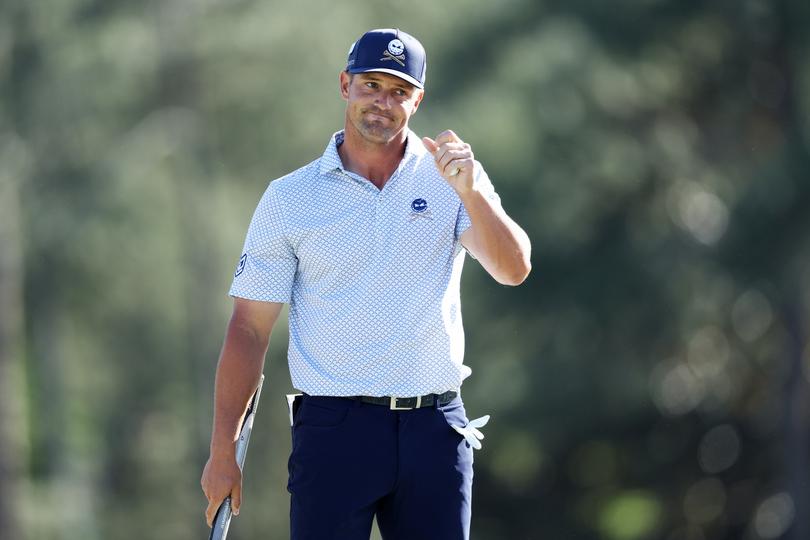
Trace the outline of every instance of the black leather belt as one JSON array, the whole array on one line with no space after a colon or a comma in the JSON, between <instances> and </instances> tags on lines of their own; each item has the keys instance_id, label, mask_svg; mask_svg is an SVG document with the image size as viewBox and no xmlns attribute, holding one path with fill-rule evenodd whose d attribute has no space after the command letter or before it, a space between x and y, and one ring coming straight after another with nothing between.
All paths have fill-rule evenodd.
<instances>
[{"instance_id":1,"label":"black leather belt","mask_svg":"<svg viewBox=\"0 0 810 540\"><path fill-rule=\"evenodd\" d=\"M441 394L431 394L415 397L393 397L385 396L381 397L367 396L355 396L354 399L367 403L378 405L388 406L392 410L409 410L424 407L433 406L436 402L440 406L445 405L457 397L458 393L454 391L448 391Z\"/></svg>"}]
</instances>

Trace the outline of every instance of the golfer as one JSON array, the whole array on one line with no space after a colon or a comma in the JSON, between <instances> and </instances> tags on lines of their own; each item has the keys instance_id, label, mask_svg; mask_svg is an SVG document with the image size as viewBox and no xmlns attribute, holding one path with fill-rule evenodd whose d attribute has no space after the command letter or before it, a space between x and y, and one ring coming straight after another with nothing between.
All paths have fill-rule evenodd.
<instances>
[{"instance_id":1,"label":"golfer","mask_svg":"<svg viewBox=\"0 0 810 540\"><path fill-rule=\"evenodd\" d=\"M398 29L378 29L367 32L351 46L346 67L339 75L339 91L346 103L344 128L332 136L321 158L269 184L253 216L230 292L235 304L216 372L214 420L210 456L200 481L209 504L205 515L210 526L218 505L230 494L235 515L240 511L242 478L233 453L241 417L259 380L272 329L285 303L289 303L289 367L293 386L304 394L292 404L292 450L289 460L292 540L368 540L375 515L384 540L468 539L470 527L473 450L462 430L469 424L460 394L461 383L471 372L463 363L464 343L459 293L462 267L467 251L501 284L519 285L530 272L530 243L526 234L504 211L492 183L468 144L451 130L421 139L407 127L425 95L426 54L418 39Z\"/></svg>"}]
</instances>

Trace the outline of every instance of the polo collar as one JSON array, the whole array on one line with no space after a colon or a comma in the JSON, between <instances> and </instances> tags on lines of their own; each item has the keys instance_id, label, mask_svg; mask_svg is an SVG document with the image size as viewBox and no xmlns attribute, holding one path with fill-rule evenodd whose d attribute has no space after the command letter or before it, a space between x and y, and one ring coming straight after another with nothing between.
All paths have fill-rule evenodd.
<instances>
[{"instance_id":1,"label":"polo collar","mask_svg":"<svg viewBox=\"0 0 810 540\"><path fill-rule=\"evenodd\" d=\"M319 167L320 174L324 174L338 170L344 170L342 162L337 150L338 146L343 143L345 135L344 129L333 134L320 160ZM414 132L409 129L407 135L405 152L398 168L401 168L404 163L412 157L422 155L427 152L421 140Z\"/></svg>"}]
</instances>

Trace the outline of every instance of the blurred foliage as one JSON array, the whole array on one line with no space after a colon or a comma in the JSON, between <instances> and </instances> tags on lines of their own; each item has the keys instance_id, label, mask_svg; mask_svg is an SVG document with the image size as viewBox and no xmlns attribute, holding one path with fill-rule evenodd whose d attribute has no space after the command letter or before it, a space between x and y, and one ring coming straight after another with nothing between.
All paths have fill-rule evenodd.
<instances>
[{"instance_id":1,"label":"blurred foliage","mask_svg":"<svg viewBox=\"0 0 810 540\"><path fill-rule=\"evenodd\" d=\"M488 2L260 2L253 0L62 0L56 3L12 0L0 4L0 448L0 539L200 538L206 535L198 479L207 454L214 368L231 304L225 295L250 216L268 181L316 158L344 119L336 81L350 43L370 27L399 26L421 38L429 54L427 96L411 125L422 135L452 128L473 145L512 214L533 239L534 273L520 289L499 287L471 260L463 281L468 363L475 371L463 389L470 414L493 413L483 452L477 453L473 529L475 539L700 540L810 538L808 463L810 252L810 5L801 0L618 0L614 2L507 0ZM247 465L245 505L231 539L287 536L286 327L279 323L269 353L266 394Z\"/></svg>"}]
</instances>

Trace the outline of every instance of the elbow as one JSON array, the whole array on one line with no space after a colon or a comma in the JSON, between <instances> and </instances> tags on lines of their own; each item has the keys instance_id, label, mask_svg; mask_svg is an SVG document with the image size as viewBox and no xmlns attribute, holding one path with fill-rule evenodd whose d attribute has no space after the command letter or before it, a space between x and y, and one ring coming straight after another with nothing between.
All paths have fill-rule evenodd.
<instances>
[{"instance_id":1,"label":"elbow","mask_svg":"<svg viewBox=\"0 0 810 540\"><path fill-rule=\"evenodd\" d=\"M526 280L532 269L531 260L531 245L527 236L523 232L523 240L520 244L519 248L514 252L511 263L501 277L504 279L497 279L501 284L509 286L516 286L520 285Z\"/></svg>"},{"instance_id":2,"label":"elbow","mask_svg":"<svg viewBox=\"0 0 810 540\"><path fill-rule=\"evenodd\" d=\"M501 284L509 286L517 286L523 283L527 278L531 271L531 263L528 261L523 261L521 265L517 265L498 277L497 281Z\"/></svg>"}]
</instances>

